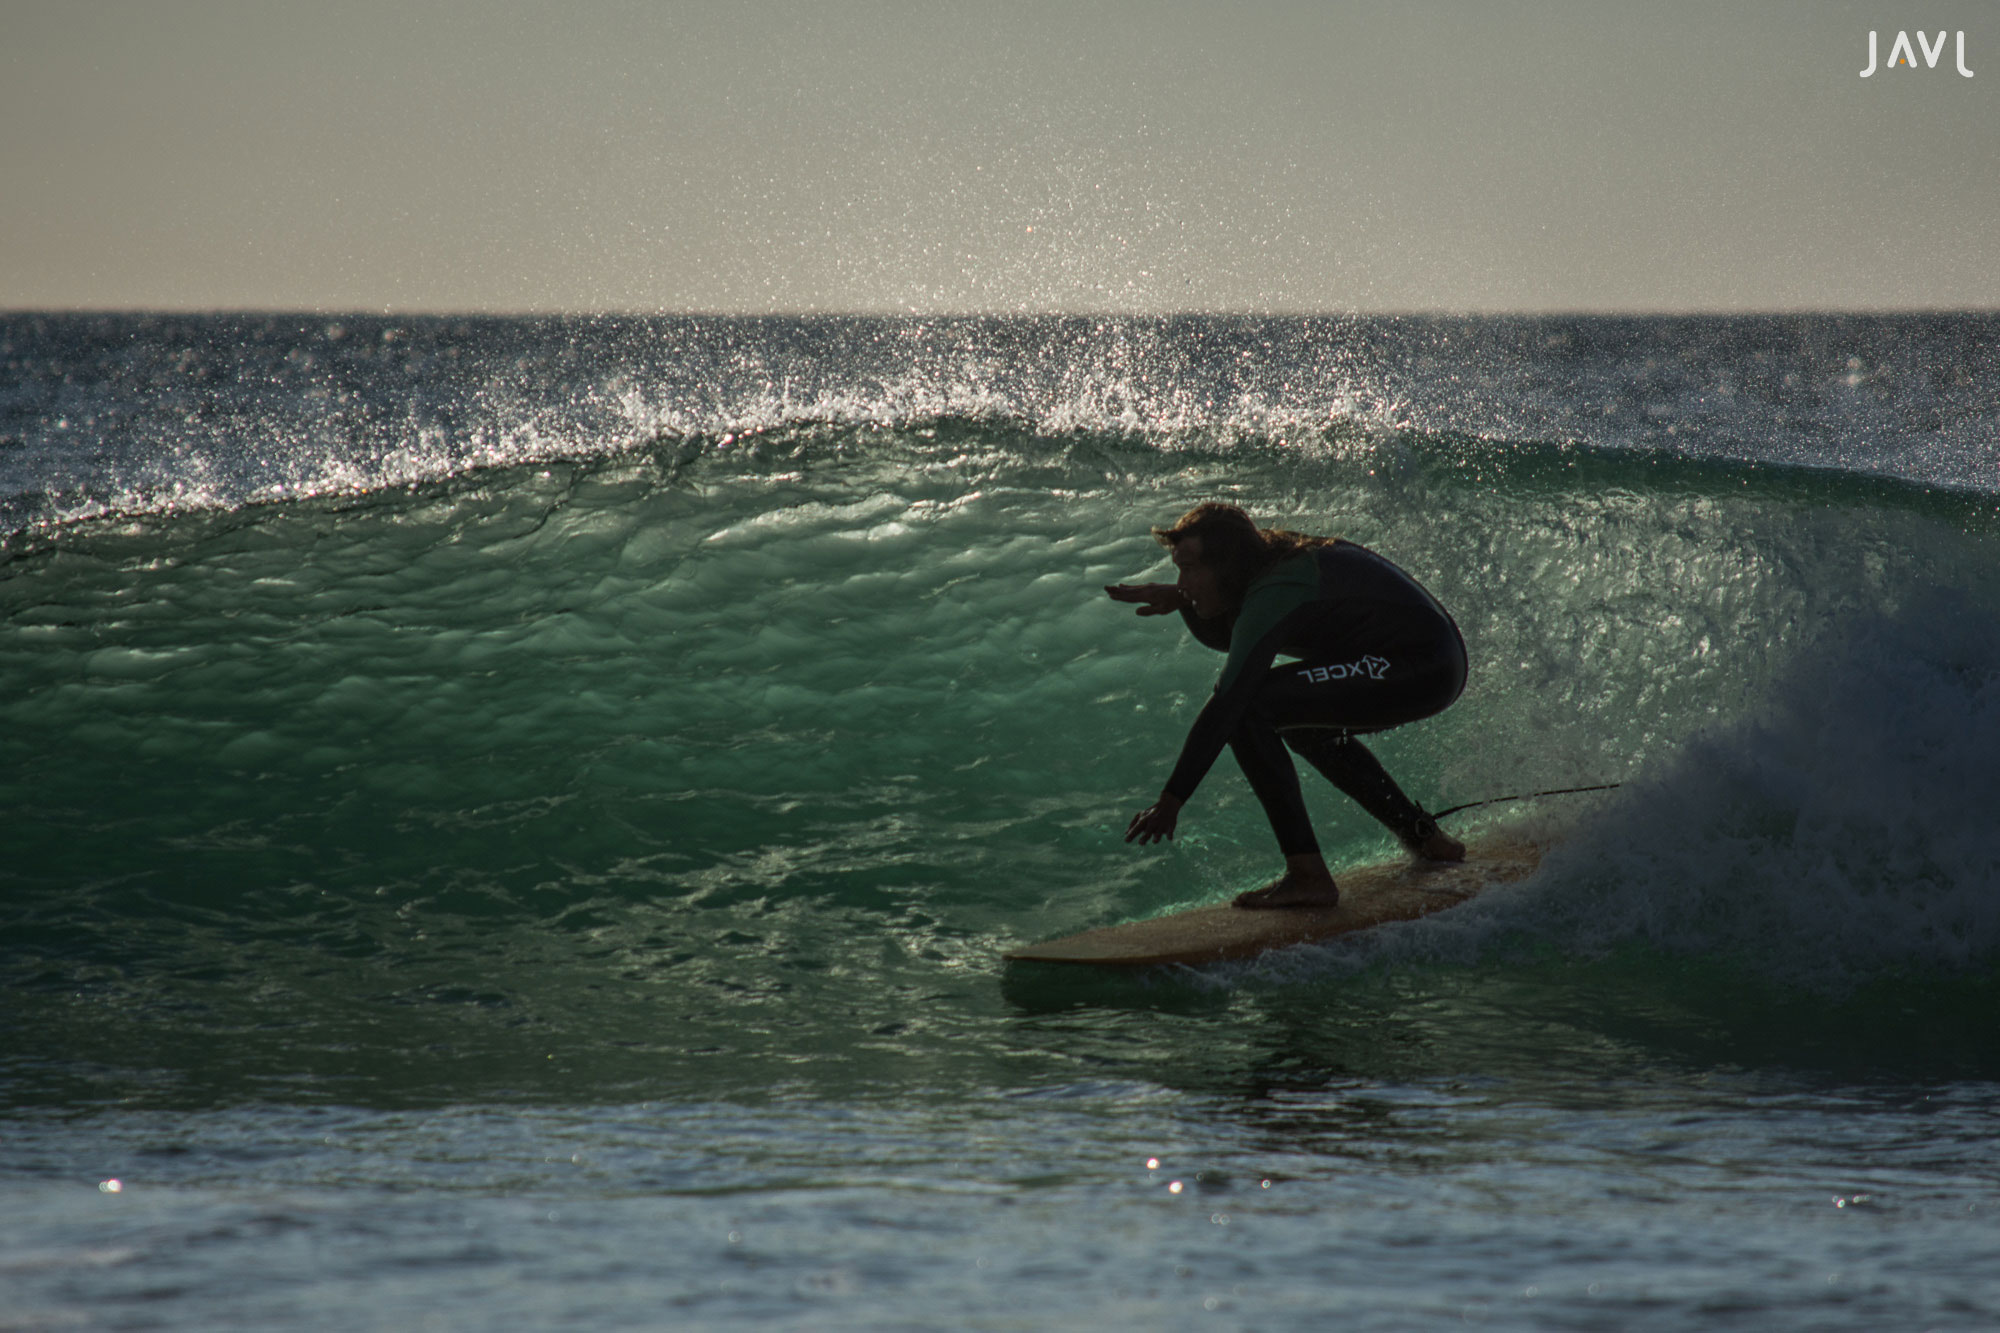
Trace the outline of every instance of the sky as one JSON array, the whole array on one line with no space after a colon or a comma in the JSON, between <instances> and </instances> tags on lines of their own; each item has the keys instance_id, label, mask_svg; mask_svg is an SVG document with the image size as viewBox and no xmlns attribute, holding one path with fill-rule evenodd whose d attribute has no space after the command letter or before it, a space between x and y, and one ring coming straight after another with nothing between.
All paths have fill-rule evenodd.
<instances>
[{"instance_id":1,"label":"sky","mask_svg":"<svg viewBox=\"0 0 2000 1333\"><path fill-rule=\"evenodd\" d=\"M2000 5L1990 0L1770 0L1752 5L1654 0L1323 0L1319 3L638 2L634 0L0 0L0 309L239 310L342 312L1703 312L2000 308ZM1918 61L1863 77L1873 30L1883 64L1906 31Z\"/></svg>"}]
</instances>

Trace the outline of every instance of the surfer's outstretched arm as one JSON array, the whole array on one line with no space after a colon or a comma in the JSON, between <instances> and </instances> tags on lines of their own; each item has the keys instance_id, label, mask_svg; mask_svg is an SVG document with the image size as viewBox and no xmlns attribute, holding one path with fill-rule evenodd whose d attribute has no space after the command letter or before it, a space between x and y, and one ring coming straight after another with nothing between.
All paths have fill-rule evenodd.
<instances>
[{"instance_id":1,"label":"surfer's outstretched arm","mask_svg":"<svg viewBox=\"0 0 2000 1333\"><path fill-rule=\"evenodd\" d=\"M1137 614L1142 617L1167 615L1181 611L1190 605L1185 591L1177 584L1152 583L1137 585L1107 585L1104 590L1115 601L1139 604Z\"/></svg>"},{"instance_id":2,"label":"surfer's outstretched arm","mask_svg":"<svg viewBox=\"0 0 2000 1333\"><path fill-rule=\"evenodd\" d=\"M1115 601L1138 604L1137 614L1142 617L1154 617L1178 613L1193 637L1208 648L1228 652L1233 616L1213 614L1205 616L1196 609L1195 599L1184 585L1152 583L1137 585L1107 585L1105 591Z\"/></svg>"}]
</instances>

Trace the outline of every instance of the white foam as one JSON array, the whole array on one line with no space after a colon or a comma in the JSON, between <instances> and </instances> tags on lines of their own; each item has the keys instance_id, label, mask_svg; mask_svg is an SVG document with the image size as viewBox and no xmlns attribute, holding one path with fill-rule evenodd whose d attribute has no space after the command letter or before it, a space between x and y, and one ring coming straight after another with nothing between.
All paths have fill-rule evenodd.
<instances>
[{"instance_id":1,"label":"white foam","mask_svg":"<svg viewBox=\"0 0 2000 1333\"><path fill-rule=\"evenodd\" d=\"M1414 961L1471 963L1531 946L1577 959L1601 959L1632 943L1672 955L1723 960L1771 982L1832 995L1869 982L1991 968L2000 957L2000 843L1992 834L2000 795L2000 614L1955 591L1924 591L1893 613L1861 614L1801 651L1754 714L1700 733L1600 804L1548 854L1538 875L1446 914L1263 969L1291 976Z\"/></svg>"}]
</instances>

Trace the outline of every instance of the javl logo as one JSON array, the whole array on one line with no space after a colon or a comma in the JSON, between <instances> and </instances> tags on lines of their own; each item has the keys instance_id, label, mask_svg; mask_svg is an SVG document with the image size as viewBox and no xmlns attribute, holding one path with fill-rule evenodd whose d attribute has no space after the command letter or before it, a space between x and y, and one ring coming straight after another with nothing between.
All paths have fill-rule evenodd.
<instances>
[{"instance_id":1,"label":"javl logo","mask_svg":"<svg viewBox=\"0 0 2000 1333\"><path fill-rule=\"evenodd\" d=\"M1885 68L1915 68L1917 57L1907 31L1899 31L1892 47L1890 58ZM1922 30L1918 30L1916 47L1921 48L1927 68L1934 69L1943 50L1947 34L1945 30L1938 30L1934 45ZM1871 29L1868 44L1868 65L1858 76L1866 79L1876 73L1878 65L1878 33ZM1965 33L1961 30L1956 33L1957 72L1968 79L1976 76L1965 64Z\"/></svg>"}]
</instances>

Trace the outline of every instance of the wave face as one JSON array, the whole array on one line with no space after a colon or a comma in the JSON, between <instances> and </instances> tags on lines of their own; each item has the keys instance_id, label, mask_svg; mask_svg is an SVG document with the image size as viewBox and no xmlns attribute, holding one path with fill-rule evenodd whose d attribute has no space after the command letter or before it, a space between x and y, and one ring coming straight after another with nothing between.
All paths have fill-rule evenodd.
<instances>
[{"instance_id":1,"label":"wave face","mask_svg":"<svg viewBox=\"0 0 2000 1333\"><path fill-rule=\"evenodd\" d=\"M1565 838L1535 881L1356 949L1308 950L1191 982L1174 1004L1277 987L1305 1007L1349 1008L1408 974L1573 988L1576 1013L1647 1014L1685 1041L1724 1027L1774 1061L1841 1040L1888 995L1923 1018L1949 1060L1995 1070L1990 1036L1956 1019L2000 978L2000 860L1984 837L2000 719L2000 565L1995 538L1990 385L1957 372L1988 354L1991 321L1941 321L1925 342L1891 321L1420 323L763 321L282 326L273 321L9 320L9 529L0 574L0 797L11 823L0 873L0 979L20 1011L8 1058L15 1097L72 1099L145 1068L171 1098L713 1095L726 1088L1006 1086L1044 1057L1009 1016L1073 1003L1065 984L995 983L1006 944L1217 895L1270 873L1269 832L1227 763L1208 780L1170 850L1137 852L1118 835L1162 779L1217 665L1171 621L1139 621L1101 596L1102 584L1165 575L1147 528L1206 498L1234 498L1270 521L1359 539L1406 565L1455 612L1473 653L1473 686L1449 714L1383 737L1377 752L1430 805L1624 778L1608 797L1482 810L1464 825L1530 820ZM1330 853L1352 861L1388 854L1385 835L1320 786L1310 792ZM1671 412L1728 363L1751 407ZM1660 396L1603 403L1599 390L1653 357ZM1881 402L1869 376L1918 376L1930 388ZM1845 383L1872 338L1898 349ZM1528 386L1498 406L1468 384Z\"/></svg>"}]
</instances>

